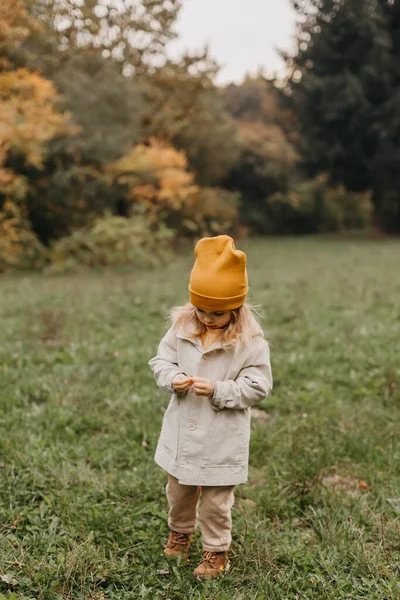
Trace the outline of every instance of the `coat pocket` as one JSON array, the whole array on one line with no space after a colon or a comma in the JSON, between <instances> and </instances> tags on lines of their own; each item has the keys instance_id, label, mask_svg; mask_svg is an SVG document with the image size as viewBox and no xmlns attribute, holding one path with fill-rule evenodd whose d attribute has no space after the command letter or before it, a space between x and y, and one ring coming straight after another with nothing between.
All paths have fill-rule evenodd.
<instances>
[{"instance_id":1,"label":"coat pocket","mask_svg":"<svg viewBox=\"0 0 400 600\"><path fill-rule=\"evenodd\" d=\"M206 438L203 448L201 460L201 466L204 468L238 467L247 465L248 459L249 435L246 428L239 427L233 418L233 414L229 415L229 411L221 411L215 415L214 421Z\"/></svg>"}]
</instances>

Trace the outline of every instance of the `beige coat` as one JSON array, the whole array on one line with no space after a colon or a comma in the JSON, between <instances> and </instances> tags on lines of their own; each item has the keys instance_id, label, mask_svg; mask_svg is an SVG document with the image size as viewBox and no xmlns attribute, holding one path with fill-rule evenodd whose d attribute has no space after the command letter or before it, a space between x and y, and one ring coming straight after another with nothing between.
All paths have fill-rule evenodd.
<instances>
[{"instance_id":1,"label":"beige coat","mask_svg":"<svg viewBox=\"0 0 400 600\"><path fill-rule=\"evenodd\" d=\"M205 351L199 338L192 338L170 329L160 343L157 356L149 361L158 387L173 394L163 420L162 429L155 455L155 462L166 471L178 479L180 484L214 486L232 485L247 482L251 407L264 399L272 388L272 379L268 343L259 337L251 348L230 351L222 348L218 341ZM180 373L188 375L208 378L216 382L213 398L198 396L190 390L182 395L173 392L172 381Z\"/></svg>"}]
</instances>

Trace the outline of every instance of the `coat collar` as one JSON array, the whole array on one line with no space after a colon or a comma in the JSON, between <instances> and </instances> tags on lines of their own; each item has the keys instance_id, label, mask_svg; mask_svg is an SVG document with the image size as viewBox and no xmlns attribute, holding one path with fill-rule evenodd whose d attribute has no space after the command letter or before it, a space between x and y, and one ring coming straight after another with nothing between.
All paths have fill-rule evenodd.
<instances>
[{"instance_id":1,"label":"coat collar","mask_svg":"<svg viewBox=\"0 0 400 600\"><path fill-rule=\"evenodd\" d=\"M176 333L176 337L190 342L194 345L200 348L203 353L208 352L211 350L223 349L222 343L219 339L206 350L203 345L199 337L191 337L190 332L184 332L180 330Z\"/></svg>"}]
</instances>

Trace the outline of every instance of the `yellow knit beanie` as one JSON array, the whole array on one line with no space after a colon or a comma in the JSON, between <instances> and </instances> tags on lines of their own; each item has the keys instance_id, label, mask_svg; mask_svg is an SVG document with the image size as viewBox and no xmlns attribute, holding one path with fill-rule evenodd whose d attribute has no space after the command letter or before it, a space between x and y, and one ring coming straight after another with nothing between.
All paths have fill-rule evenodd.
<instances>
[{"instance_id":1,"label":"yellow knit beanie","mask_svg":"<svg viewBox=\"0 0 400 600\"><path fill-rule=\"evenodd\" d=\"M220 236L200 239L195 248L196 261L191 273L189 286L190 296L190 302L197 307L209 311L224 311L236 309L244 304L248 290L248 280L246 268L246 256L244 252L236 250L233 239L225 234Z\"/></svg>"}]
</instances>

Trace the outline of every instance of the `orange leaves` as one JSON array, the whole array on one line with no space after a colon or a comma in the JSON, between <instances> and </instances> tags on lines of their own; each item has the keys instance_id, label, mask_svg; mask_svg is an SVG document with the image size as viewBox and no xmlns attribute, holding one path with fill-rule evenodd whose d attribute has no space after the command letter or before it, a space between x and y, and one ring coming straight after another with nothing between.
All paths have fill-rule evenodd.
<instances>
[{"instance_id":1,"label":"orange leaves","mask_svg":"<svg viewBox=\"0 0 400 600\"><path fill-rule=\"evenodd\" d=\"M0 6L0 44L9 47L14 45L28 36L29 31L28 27L32 27L32 19L30 19L26 6L26 3L22 0L2 0Z\"/></svg>"},{"instance_id":2,"label":"orange leaves","mask_svg":"<svg viewBox=\"0 0 400 600\"><path fill-rule=\"evenodd\" d=\"M18 207L10 201L6 201L0 214L0 272L6 270L8 266L15 265L18 261L18 256L21 249L21 243L25 233L23 230L23 221Z\"/></svg>"},{"instance_id":3,"label":"orange leaves","mask_svg":"<svg viewBox=\"0 0 400 600\"><path fill-rule=\"evenodd\" d=\"M131 166L132 164L137 168L146 166L156 170L167 169L176 169L185 170L187 167L187 159L185 153L177 150L169 144L161 141L156 138L151 138L149 145L139 145L132 149L129 155L119 160L118 163L123 164L126 159Z\"/></svg>"},{"instance_id":4,"label":"orange leaves","mask_svg":"<svg viewBox=\"0 0 400 600\"><path fill-rule=\"evenodd\" d=\"M3 195L7 196L11 196L17 200L22 200L25 196L27 192L28 186L27 182L25 177L16 174L12 171L8 169L0 168L0 188Z\"/></svg>"},{"instance_id":5,"label":"orange leaves","mask_svg":"<svg viewBox=\"0 0 400 600\"><path fill-rule=\"evenodd\" d=\"M32 73L24 69L19 69L15 71L7 71L0 73L0 110L2 117L2 121L0 129L0 165L4 162L9 151L15 151L24 155L27 163L37 167L41 166L45 148L45 143L57 135L62 135L73 132L67 123L68 115L63 115L57 112L54 106L56 94L53 84L36 73Z\"/></svg>"},{"instance_id":6,"label":"orange leaves","mask_svg":"<svg viewBox=\"0 0 400 600\"><path fill-rule=\"evenodd\" d=\"M256 153L265 158L266 162L270 162L283 168L288 169L295 167L299 159L298 155L293 146L280 126L276 124L265 124L258 122L245 122L239 122L239 131L247 146Z\"/></svg>"},{"instance_id":7,"label":"orange leaves","mask_svg":"<svg viewBox=\"0 0 400 600\"><path fill-rule=\"evenodd\" d=\"M22 68L13 70L7 60L2 60L0 67L0 188L5 200L0 206L0 271L5 270L11 265L19 265L22 255L26 264L32 264L43 251L26 218L26 210L24 203L29 187L27 179L13 170L13 158L22 156L26 164L37 168L41 168L47 147L47 142L56 136L67 135L77 132L77 128L73 128L68 124L69 114L59 114L55 107L56 91L52 83L39 75ZM39 27L38 23L30 17L24 0L2 0L0 7L0 49L14 47L27 36L29 32Z\"/></svg>"},{"instance_id":8,"label":"orange leaves","mask_svg":"<svg viewBox=\"0 0 400 600\"><path fill-rule=\"evenodd\" d=\"M15 205L8 201L6 201L4 205L3 210L0 214L0 251L7 243L8 251L12 255L13 244L17 242L19 238L18 231L18 226L20 219L20 214L18 209Z\"/></svg>"},{"instance_id":9,"label":"orange leaves","mask_svg":"<svg viewBox=\"0 0 400 600\"><path fill-rule=\"evenodd\" d=\"M179 209L198 189L194 182L194 175L187 171L188 163L185 153L177 150L172 146L153 137L147 146L142 144L133 147L129 153L108 167L106 171L122 183L130 185L129 197L133 201L145 205L150 212L156 212L164 207Z\"/></svg>"},{"instance_id":10,"label":"orange leaves","mask_svg":"<svg viewBox=\"0 0 400 600\"><path fill-rule=\"evenodd\" d=\"M163 223L180 235L204 235L233 231L237 223L239 198L237 194L218 188L201 188L194 183L194 174L188 171L188 161L184 151L179 151L169 144L152 137L147 145L137 145L125 156L107 167L106 171L113 181L128 186L128 197L132 202L133 212L145 213L152 225Z\"/></svg>"},{"instance_id":11,"label":"orange leaves","mask_svg":"<svg viewBox=\"0 0 400 600\"><path fill-rule=\"evenodd\" d=\"M23 180L15 175L3 166L10 153L22 154L29 165L40 167L44 153L44 144L54 136L72 133L72 129L67 124L68 115L59 114L55 108L56 92L52 83L39 75L23 69L11 70L6 60L1 65L5 70L0 72L0 182L3 192L19 199L25 195ZM21 41L33 30L40 26L28 13L27 4L24 0L2 0L0 7L0 45L9 48Z\"/></svg>"},{"instance_id":12,"label":"orange leaves","mask_svg":"<svg viewBox=\"0 0 400 600\"><path fill-rule=\"evenodd\" d=\"M4 166L8 158L14 154L22 155L28 164L40 169L46 150L46 143L55 136L73 132L67 121L68 115L63 115L57 112L54 105L56 94L53 84L39 76L24 69L0 72L0 112L1 116L0 133L0 188L6 200L0 212L0 271L5 269L10 265L18 265L21 252L29 246L29 253L37 254L40 245L25 219L25 212L23 204L29 186L26 178L16 173L10 168Z\"/></svg>"},{"instance_id":13,"label":"orange leaves","mask_svg":"<svg viewBox=\"0 0 400 600\"><path fill-rule=\"evenodd\" d=\"M0 5L0 50L8 50L16 47L27 38L30 32L39 31L42 27L38 20L34 19L29 13L27 9L27 0L1 0ZM0 57L0 70L9 68L10 63L4 52L4 56Z\"/></svg>"}]
</instances>

